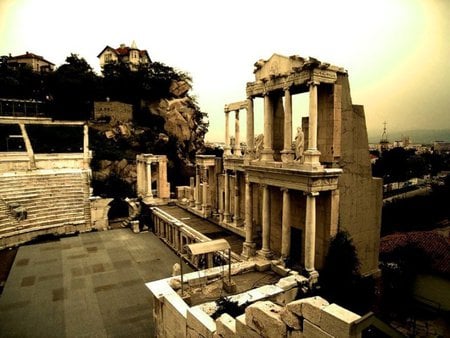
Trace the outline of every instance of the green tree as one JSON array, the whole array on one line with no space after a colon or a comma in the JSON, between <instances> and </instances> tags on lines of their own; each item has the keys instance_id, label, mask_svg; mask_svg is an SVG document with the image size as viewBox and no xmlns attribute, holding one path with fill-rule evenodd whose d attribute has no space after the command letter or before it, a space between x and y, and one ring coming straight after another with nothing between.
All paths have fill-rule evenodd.
<instances>
[{"instance_id":1,"label":"green tree","mask_svg":"<svg viewBox=\"0 0 450 338\"><path fill-rule=\"evenodd\" d=\"M72 54L66 58L65 64L61 65L57 70L50 75L49 80L49 88L53 102L53 112L55 117L59 119L89 120L92 109L93 103L98 94L100 86L99 79L85 59L80 57L76 54Z\"/></svg>"},{"instance_id":2,"label":"green tree","mask_svg":"<svg viewBox=\"0 0 450 338\"><path fill-rule=\"evenodd\" d=\"M334 302L355 312L362 314L366 313L372 305L374 298L374 288L373 280L362 278L359 271L360 263L358 258L356 249L348 232L344 231L339 231L330 241L329 249L325 259L324 266L320 274L320 286L321 284L320 294L331 303Z\"/></svg>"}]
</instances>

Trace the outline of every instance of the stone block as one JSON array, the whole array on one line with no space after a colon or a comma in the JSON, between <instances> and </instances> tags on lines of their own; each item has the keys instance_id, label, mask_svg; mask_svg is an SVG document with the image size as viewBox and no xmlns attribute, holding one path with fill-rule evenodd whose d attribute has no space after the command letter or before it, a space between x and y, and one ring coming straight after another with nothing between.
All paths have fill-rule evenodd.
<instances>
[{"instance_id":1,"label":"stone block","mask_svg":"<svg viewBox=\"0 0 450 338\"><path fill-rule=\"evenodd\" d=\"M280 316L280 317L282 321L286 324L289 329L300 330L302 329L302 324L300 318L294 314L285 307L281 309Z\"/></svg>"},{"instance_id":2,"label":"stone block","mask_svg":"<svg viewBox=\"0 0 450 338\"><path fill-rule=\"evenodd\" d=\"M298 283L297 282L296 276L293 276L291 275L280 279L275 285L281 288L286 291L291 289L295 287L297 287Z\"/></svg>"},{"instance_id":3,"label":"stone block","mask_svg":"<svg viewBox=\"0 0 450 338\"><path fill-rule=\"evenodd\" d=\"M295 288L291 288L290 290L284 292L270 298L270 300L281 306L284 306L289 303L295 300L297 296L298 292L298 288L296 286Z\"/></svg>"},{"instance_id":4,"label":"stone block","mask_svg":"<svg viewBox=\"0 0 450 338\"><path fill-rule=\"evenodd\" d=\"M246 315L244 314L237 317L236 316L235 323L236 333L236 337L241 338L261 338L258 332L255 331L249 327L246 323Z\"/></svg>"},{"instance_id":5,"label":"stone block","mask_svg":"<svg viewBox=\"0 0 450 338\"><path fill-rule=\"evenodd\" d=\"M186 322L187 332L187 337L199 337L199 336L207 338L212 338L214 333L216 330L216 324L214 320L204 312L200 309L195 307L188 309L187 314Z\"/></svg>"},{"instance_id":6,"label":"stone block","mask_svg":"<svg viewBox=\"0 0 450 338\"><path fill-rule=\"evenodd\" d=\"M320 326L321 311L324 307L330 305L326 300L319 296L314 296L316 297L311 297L297 300L287 304L286 306L288 310L292 312L298 316L302 317L308 320L312 323Z\"/></svg>"},{"instance_id":7,"label":"stone block","mask_svg":"<svg viewBox=\"0 0 450 338\"><path fill-rule=\"evenodd\" d=\"M319 327L315 325L307 320L303 320L303 333L304 337L313 338L333 338L334 336L326 332Z\"/></svg>"},{"instance_id":8,"label":"stone block","mask_svg":"<svg viewBox=\"0 0 450 338\"><path fill-rule=\"evenodd\" d=\"M322 310L320 327L327 332L332 332L334 336L338 338L345 337L349 337L352 325L352 323L361 318L360 316L334 303L330 305L323 308Z\"/></svg>"},{"instance_id":9,"label":"stone block","mask_svg":"<svg viewBox=\"0 0 450 338\"><path fill-rule=\"evenodd\" d=\"M236 320L228 314L224 312L220 317L216 319L216 333L218 337L225 338L234 338L236 335Z\"/></svg>"},{"instance_id":10,"label":"stone block","mask_svg":"<svg viewBox=\"0 0 450 338\"><path fill-rule=\"evenodd\" d=\"M281 319L280 313L283 308L269 301L259 301L247 307L245 311L247 325L257 332L263 337L286 337L287 333L287 328L285 323Z\"/></svg>"},{"instance_id":11,"label":"stone block","mask_svg":"<svg viewBox=\"0 0 450 338\"><path fill-rule=\"evenodd\" d=\"M255 265L257 271L262 272L269 270L271 267L271 262L269 261L257 261Z\"/></svg>"},{"instance_id":12,"label":"stone block","mask_svg":"<svg viewBox=\"0 0 450 338\"><path fill-rule=\"evenodd\" d=\"M290 269L286 268L279 264L277 264L271 263L271 267L272 271L273 271L279 275L284 277L288 275L290 271Z\"/></svg>"}]
</instances>

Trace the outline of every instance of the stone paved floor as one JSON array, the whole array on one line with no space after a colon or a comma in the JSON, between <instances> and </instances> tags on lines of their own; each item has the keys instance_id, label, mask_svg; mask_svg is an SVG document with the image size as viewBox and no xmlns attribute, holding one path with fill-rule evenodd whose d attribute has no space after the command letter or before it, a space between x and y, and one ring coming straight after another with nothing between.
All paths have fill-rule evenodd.
<instances>
[{"instance_id":1,"label":"stone paved floor","mask_svg":"<svg viewBox=\"0 0 450 338\"><path fill-rule=\"evenodd\" d=\"M170 276L173 263L179 262L179 258L155 236L151 233L134 234L127 228L108 231L87 233L74 237L63 238L58 241L20 247L0 298L0 337L153 337L152 308L150 293L144 283ZM184 271L192 271L188 267L184 266Z\"/></svg>"}]
</instances>

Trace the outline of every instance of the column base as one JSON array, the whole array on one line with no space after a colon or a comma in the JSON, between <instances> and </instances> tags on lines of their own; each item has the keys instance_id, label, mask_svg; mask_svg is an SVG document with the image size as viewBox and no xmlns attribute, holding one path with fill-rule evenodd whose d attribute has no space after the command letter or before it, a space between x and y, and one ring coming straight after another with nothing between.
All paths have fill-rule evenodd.
<instances>
[{"instance_id":1,"label":"column base","mask_svg":"<svg viewBox=\"0 0 450 338\"><path fill-rule=\"evenodd\" d=\"M281 153L281 158L282 162L286 163L289 162L293 162L295 156L294 151L290 150L282 150Z\"/></svg>"},{"instance_id":2,"label":"column base","mask_svg":"<svg viewBox=\"0 0 450 338\"><path fill-rule=\"evenodd\" d=\"M321 165L320 160L320 155L321 155L320 151L316 150L306 150L303 154L303 158L304 160L302 164L302 167L310 171L319 171L323 170L324 167Z\"/></svg>"},{"instance_id":3,"label":"column base","mask_svg":"<svg viewBox=\"0 0 450 338\"><path fill-rule=\"evenodd\" d=\"M274 156L273 158L274 152L272 149L263 149L260 154L261 154L260 159L262 161L270 162L274 161Z\"/></svg>"},{"instance_id":4,"label":"column base","mask_svg":"<svg viewBox=\"0 0 450 338\"><path fill-rule=\"evenodd\" d=\"M196 206L195 205L195 200L190 200L189 202L189 206L192 207Z\"/></svg>"},{"instance_id":5,"label":"column base","mask_svg":"<svg viewBox=\"0 0 450 338\"><path fill-rule=\"evenodd\" d=\"M230 223L231 221L231 215L227 213L225 213L223 214L224 220L225 223Z\"/></svg>"},{"instance_id":6,"label":"column base","mask_svg":"<svg viewBox=\"0 0 450 338\"><path fill-rule=\"evenodd\" d=\"M224 151L223 155L225 156L227 156L231 155L231 147L227 146L224 147Z\"/></svg>"},{"instance_id":7,"label":"column base","mask_svg":"<svg viewBox=\"0 0 450 338\"><path fill-rule=\"evenodd\" d=\"M242 256L247 259L256 255L256 243L252 242L244 242L243 245L243 250L241 254L241 256Z\"/></svg>"},{"instance_id":8,"label":"column base","mask_svg":"<svg viewBox=\"0 0 450 338\"><path fill-rule=\"evenodd\" d=\"M202 206L201 210L202 210L203 217L209 217L209 216L211 212L211 207L209 206Z\"/></svg>"},{"instance_id":9,"label":"column base","mask_svg":"<svg viewBox=\"0 0 450 338\"><path fill-rule=\"evenodd\" d=\"M195 208L199 210L201 210L201 203L199 202L195 202Z\"/></svg>"},{"instance_id":10,"label":"column base","mask_svg":"<svg viewBox=\"0 0 450 338\"><path fill-rule=\"evenodd\" d=\"M257 250L257 255L265 259L270 259L274 256L273 255L272 251L271 251L267 249L262 249L258 251Z\"/></svg>"},{"instance_id":11,"label":"column base","mask_svg":"<svg viewBox=\"0 0 450 338\"><path fill-rule=\"evenodd\" d=\"M311 270L313 271L307 271L308 276L308 280L310 287L312 287L316 284L318 283L319 275L319 273L315 270Z\"/></svg>"}]
</instances>

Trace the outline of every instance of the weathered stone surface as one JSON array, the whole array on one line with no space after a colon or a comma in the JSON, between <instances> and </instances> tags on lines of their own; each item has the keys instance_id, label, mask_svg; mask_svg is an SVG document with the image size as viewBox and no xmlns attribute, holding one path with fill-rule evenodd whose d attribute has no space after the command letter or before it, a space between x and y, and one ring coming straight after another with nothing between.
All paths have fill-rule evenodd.
<instances>
[{"instance_id":1,"label":"weathered stone surface","mask_svg":"<svg viewBox=\"0 0 450 338\"><path fill-rule=\"evenodd\" d=\"M172 81L170 86L169 89L170 93L177 97L184 96L191 88L187 82L185 81Z\"/></svg>"},{"instance_id":2,"label":"weathered stone surface","mask_svg":"<svg viewBox=\"0 0 450 338\"><path fill-rule=\"evenodd\" d=\"M281 276L287 276L289 273L290 269L286 268L279 264L273 264L272 262L271 267L271 269L276 273Z\"/></svg>"},{"instance_id":3,"label":"weathered stone surface","mask_svg":"<svg viewBox=\"0 0 450 338\"><path fill-rule=\"evenodd\" d=\"M255 265L257 271L261 272L269 270L271 266L271 263L268 261L257 261Z\"/></svg>"},{"instance_id":4,"label":"weathered stone surface","mask_svg":"<svg viewBox=\"0 0 450 338\"><path fill-rule=\"evenodd\" d=\"M280 315L281 319L289 328L293 329L298 330L302 329L301 321L300 318L284 307L280 312Z\"/></svg>"},{"instance_id":5,"label":"weathered stone surface","mask_svg":"<svg viewBox=\"0 0 450 338\"><path fill-rule=\"evenodd\" d=\"M303 333L304 337L311 338L333 338L334 336L326 332L316 325L315 325L307 320L303 320Z\"/></svg>"},{"instance_id":6,"label":"weathered stone surface","mask_svg":"<svg viewBox=\"0 0 450 338\"><path fill-rule=\"evenodd\" d=\"M187 331L187 337L213 337L213 335L216 330L216 324L214 320L200 309L196 307L195 307L188 309L186 321Z\"/></svg>"},{"instance_id":7,"label":"weathered stone surface","mask_svg":"<svg viewBox=\"0 0 450 338\"><path fill-rule=\"evenodd\" d=\"M289 290L297 286L298 285L296 276L289 276L282 278L275 284L284 290Z\"/></svg>"},{"instance_id":8,"label":"weathered stone surface","mask_svg":"<svg viewBox=\"0 0 450 338\"><path fill-rule=\"evenodd\" d=\"M263 337L286 337L287 333L286 325L281 319L280 313L283 308L271 302L267 301L259 301L247 307L245 311L247 325L257 332Z\"/></svg>"},{"instance_id":9,"label":"weathered stone surface","mask_svg":"<svg viewBox=\"0 0 450 338\"><path fill-rule=\"evenodd\" d=\"M259 333L255 331L246 324L246 315L244 314L237 317L236 318L235 326L236 328L236 337L241 338L261 338L260 334Z\"/></svg>"},{"instance_id":10,"label":"weathered stone surface","mask_svg":"<svg viewBox=\"0 0 450 338\"><path fill-rule=\"evenodd\" d=\"M305 336L303 332L299 330L296 330L292 331L288 331L287 338L307 338L309 337Z\"/></svg>"},{"instance_id":11,"label":"weathered stone surface","mask_svg":"<svg viewBox=\"0 0 450 338\"><path fill-rule=\"evenodd\" d=\"M286 305L287 309L297 315L303 317L316 325L320 326L321 311L324 307L330 305L326 300L319 296L315 296L294 301Z\"/></svg>"},{"instance_id":12,"label":"weathered stone surface","mask_svg":"<svg viewBox=\"0 0 450 338\"><path fill-rule=\"evenodd\" d=\"M296 287L289 289L289 290L271 297L268 299L270 300L277 304L281 306L284 306L289 303L295 300L297 296L298 292L298 288Z\"/></svg>"},{"instance_id":13,"label":"weathered stone surface","mask_svg":"<svg viewBox=\"0 0 450 338\"><path fill-rule=\"evenodd\" d=\"M342 337L344 338L349 336L351 328L353 322L361 318L360 316L334 303L330 305L323 308L321 315L321 320L320 327L324 330L328 332L332 332L334 336L339 338Z\"/></svg>"},{"instance_id":14,"label":"weathered stone surface","mask_svg":"<svg viewBox=\"0 0 450 338\"><path fill-rule=\"evenodd\" d=\"M217 319L216 320L216 333L219 337L224 338L234 338L236 335L236 320L228 314L224 313Z\"/></svg>"}]
</instances>

